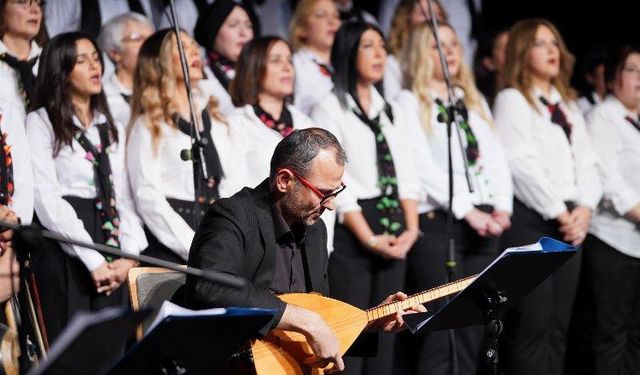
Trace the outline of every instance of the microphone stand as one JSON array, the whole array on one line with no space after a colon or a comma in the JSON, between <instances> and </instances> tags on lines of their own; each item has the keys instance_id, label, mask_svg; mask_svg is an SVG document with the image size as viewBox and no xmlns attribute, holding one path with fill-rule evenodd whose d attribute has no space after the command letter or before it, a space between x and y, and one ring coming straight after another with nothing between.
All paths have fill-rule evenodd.
<instances>
[{"instance_id":1,"label":"microphone stand","mask_svg":"<svg viewBox=\"0 0 640 375\"><path fill-rule=\"evenodd\" d=\"M201 137L199 129L193 96L192 92L191 83L186 55L181 38L181 30L175 4L175 0L164 0L165 3L169 3L171 14L170 20L175 33L182 71L188 98L190 112L191 138L192 150L181 150L180 157L186 161L191 160L193 164L194 194L194 224L197 229L200 220L199 215L201 210L199 202L202 190L202 183L209 179L203 148L207 140Z\"/></svg>"},{"instance_id":2,"label":"microphone stand","mask_svg":"<svg viewBox=\"0 0 640 375\"><path fill-rule=\"evenodd\" d=\"M439 26L433 2L433 0L427 0L429 14L419 0L417 2L426 19L431 21L433 34L435 38L445 83L447 87L448 101L446 108L447 143L448 157L448 192L449 202L447 212L446 230L447 244L447 258L445 264L447 271L447 282L454 281L457 264L456 259L456 250L454 228L453 201L454 195L453 161L452 154L452 141L453 127L455 130L462 157L466 180L469 192L473 193L473 187L469 176L467 155L463 147L462 138L459 126L462 117L457 107L450 74L438 28ZM448 331L449 335L451 354L451 375L459 375L459 355L457 345L457 341L454 329ZM451 299L447 296L447 302Z\"/></svg>"},{"instance_id":3,"label":"microphone stand","mask_svg":"<svg viewBox=\"0 0 640 375\"><path fill-rule=\"evenodd\" d=\"M22 243L27 244L32 248L39 242L41 237L51 239L61 243L65 243L91 249L118 257L136 260L136 261L153 265L158 267L162 267L208 280L209 281L237 288L243 288L246 284L245 280L235 276L220 272L208 271L188 266L181 265L153 257L142 255L136 255L123 252L117 248L100 244L90 243L74 240L53 232L45 230L41 230L33 226L13 224L0 219L0 228L7 228L14 231L14 236L18 237Z\"/></svg>"}]
</instances>

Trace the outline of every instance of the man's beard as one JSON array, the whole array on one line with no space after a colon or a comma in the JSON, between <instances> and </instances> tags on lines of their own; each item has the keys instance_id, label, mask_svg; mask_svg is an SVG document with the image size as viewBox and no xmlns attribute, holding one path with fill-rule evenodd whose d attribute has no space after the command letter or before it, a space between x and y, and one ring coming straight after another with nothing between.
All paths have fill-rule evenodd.
<instances>
[{"instance_id":1,"label":"man's beard","mask_svg":"<svg viewBox=\"0 0 640 375\"><path fill-rule=\"evenodd\" d=\"M309 226L314 224L318 221L319 217L322 212L320 211L316 218L317 213L315 210L311 212L307 211L300 202L294 198L294 194L290 194L288 195L284 195L282 199L281 209L284 217L288 217L293 219L293 222L302 224L306 226ZM293 192L291 193L297 192L297 190Z\"/></svg>"}]
</instances>

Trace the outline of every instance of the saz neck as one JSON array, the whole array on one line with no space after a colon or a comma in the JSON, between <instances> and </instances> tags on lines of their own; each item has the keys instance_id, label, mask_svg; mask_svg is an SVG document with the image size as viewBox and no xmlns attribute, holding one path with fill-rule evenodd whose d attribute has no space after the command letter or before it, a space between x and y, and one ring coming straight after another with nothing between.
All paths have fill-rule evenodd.
<instances>
[{"instance_id":1,"label":"saz neck","mask_svg":"<svg viewBox=\"0 0 640 375\"><path fill-rule=\"evenodd\" d=\"M472 283L476 278L477 276L474 275L422 292L409 296L405 301L397 301L377 306L366 310L368 321L371 322L405 310L415 305L427 303L458 292L462 290Z\"/></svg>"}]
</instances>

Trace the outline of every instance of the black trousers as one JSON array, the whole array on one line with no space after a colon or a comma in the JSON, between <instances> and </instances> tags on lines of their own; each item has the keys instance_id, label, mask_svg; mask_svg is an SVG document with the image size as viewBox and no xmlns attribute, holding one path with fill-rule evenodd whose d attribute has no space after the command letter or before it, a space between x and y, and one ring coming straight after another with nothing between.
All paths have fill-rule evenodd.
<instances>
[{"instance_id":1,"label":"black trousers","mask_svg":"<svg viewBox=\"0 0 640 375\"><path fill-rule=\"evenodd\" d=\"M563 375L568 329L575 298L579 276L582 255L580 249L574 256L551 276L537 287L518 304L505 314L504 348L501 359L507 375ZM512 228L503 234L501 248L525 245L537 242L541 237L546 236L562 240L558 225L555 220L545 220L539 214L516 199L512 219Z\"/></svg>"},{"instance_id":2,"label":"black trousers","mask_svg":"<svg viewBox=\"0 0 640 375\"><path fill-rule=\"evenodd\" d=\"M54 342L76 313L83 311L94 311L113 306L129 306L128 289L126 283L109 295L102 293L97 293L90 272L80 260L65 253L57 242L48 239L40 248L32 252L33 268L39 288L46 330L50 345ZM104 244L105 240L101 227L102 224L95 206L95 200L72 197L64 197L73 206L78 216L83 222L85 228L95 242ZM105 346L105 355L115 360L121 357L124 353L124 347ZM96 341L106 343L110 342L111 332L97 332L94 336Z\"/></svg>"},{"instance_id":3,"label":"black trousers","mask_svg":"<svg viewBox=\"0 0 640 375\"><path fill-rule=\"evenodd\" d=\"M420 216L420 226L425 235L418 240L409 254L407 261L407 289L409 293L417 293L445 283L448 279L448 271L445 265L448 254L448 242L446 228L446 213L442 211L434 211ZM397 363L398 373L438 375L450 375L451 350L448 330L426 334L419 334L414 336L407 332L401 333L397 349ZM454 219L454 235L456 246L456 279L477 273L486 267L498 254L499 238L482 238L464 221ZM460 375L476 375L484 336L484 328L479 326L454 330L458 351ZM437 309L443 305L444 301L427 305L428 310Z\"/></svg>"},{"instance_id":4,"label":"black trousers","mask_svg":"<svg viewBox=\"0 0 640 375\"><path fill-rule=\"evenodd\" d=\"M592 366L594 375L631 375L640 373L640 259L628 256L618 251L595 236L590 235L584 243L585 268L590 274L590 290L593 296L592 313L593 320L592 329L592 348L593 358Z\"/></svg>"},{"instance_id":5,"label":"black trousers","mask_svg":"<svg viewBox=\"0 0 640 375\"><path fill-rule=\"evenodd\" d=\"M337 224L335 228L334 241L334 248L329 261L329 279L331 296L363 309L377 305L390 295L403 289L406 269L406 260L387 260L375 255L369 250L362 247L357 239L345 226ZM376 357L364 358L345 356L345 369L344 374L378 374L385 375L393 373L393 357L396 334L380 333L378 340L378 349ZM379 223L380 213L375 207L377 199L359 201L366 219L374 233L383 233L383 228Z\"/></svg>"}]
</instances>

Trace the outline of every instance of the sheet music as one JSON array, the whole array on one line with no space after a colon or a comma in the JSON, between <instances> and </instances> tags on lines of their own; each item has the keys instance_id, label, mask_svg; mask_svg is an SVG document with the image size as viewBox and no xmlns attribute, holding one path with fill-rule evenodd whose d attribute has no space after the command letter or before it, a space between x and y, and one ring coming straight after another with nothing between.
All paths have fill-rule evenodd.
<instances>
[{"instance_id":1,"label":"sheet music","mask_svg":"<svg viewBox=\"0 0 640 375\"><path fill-rule=\"evenodd\" d=\"M182 307L175 304L169 301L164 301L161 307L152 324L150 325L145 333L145 336L155 328L161 322L166 318L170 316L209 316L224 315L228 310L224 308L216 308L201 310L193 310Z\"/></svg>"}]
</instances>

